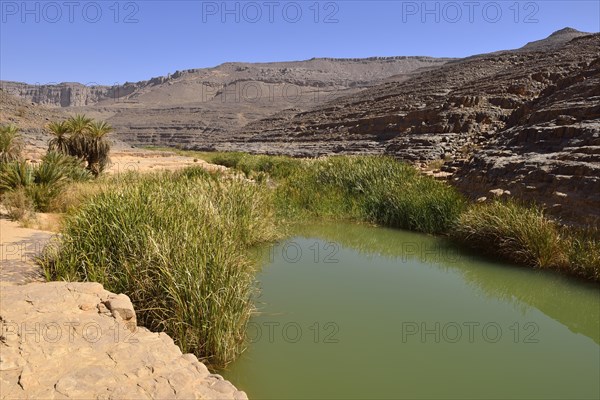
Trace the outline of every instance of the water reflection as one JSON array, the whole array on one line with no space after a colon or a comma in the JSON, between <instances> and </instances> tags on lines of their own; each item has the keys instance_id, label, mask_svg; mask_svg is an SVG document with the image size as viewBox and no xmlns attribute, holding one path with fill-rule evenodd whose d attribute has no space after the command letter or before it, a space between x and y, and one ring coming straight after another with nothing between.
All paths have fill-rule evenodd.
<instances>
[{"instance_id":1,"label":"water reflection","mask_svg":"<svg viewBox=\"0 0 600 400\"><path fill-rule=\"evenodd\" d=\"M465 280L480 290L487 296L511 302L524 313L527 307L534 307L553 319L569 328L572 332L584 335L600 345L600 292L598 284L585 282L550 271L534 270L516 265L506 264L499 268L497 263L490 259L456 247L448 239L362 224L328 224L299 225L293 229L296 237L307 238L319 238L337 245L353 249L370 258L383 257L394 259L402 263L412 260L433 266L444 271L460 272ZM269 254L263 254L263 261L268 261ZM586 306L594 297L596 302Z\"/></svg>"},{"instance_id":2,"label":"water reflection","mask_svg":"<svg viewBox=\"0 0 600 400\"><path fill-rule=\"evenodd\" d=\"M456 250L444 239L409 232L351 224L317 224L295 227L293 237L257 252L263 266L257 277L262 292L257 299L260 312L252 320L249 332L250 345L247 351L223 374L252 398L521 398L600 398L599 293L598 287L554 274L510 265Z\"/></svg>"}]
</instances>

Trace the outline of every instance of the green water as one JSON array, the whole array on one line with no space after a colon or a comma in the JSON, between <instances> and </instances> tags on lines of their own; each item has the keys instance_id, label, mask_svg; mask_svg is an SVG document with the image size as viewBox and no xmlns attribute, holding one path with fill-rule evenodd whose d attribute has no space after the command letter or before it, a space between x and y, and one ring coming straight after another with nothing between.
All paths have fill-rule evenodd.
<instances>
[{"instance_id":1,"label":"green water","mask_svg":"<svg viewBox=\"0 0 600 400\"><path fill-rule=\"evenodd\" d=\"M598 287L556 275L486 260L454 249L442 239L408 232L350 224L309 226L296 230L297 236L262 251L265 264L257 278L262 292L257 301L261 314L252 319L248 332L249 349L222 374L254 399L306 399L310 398L365 399L398 398L423 399L555 399L600 399L600 291Z\"/></svg>"}]
</instances>

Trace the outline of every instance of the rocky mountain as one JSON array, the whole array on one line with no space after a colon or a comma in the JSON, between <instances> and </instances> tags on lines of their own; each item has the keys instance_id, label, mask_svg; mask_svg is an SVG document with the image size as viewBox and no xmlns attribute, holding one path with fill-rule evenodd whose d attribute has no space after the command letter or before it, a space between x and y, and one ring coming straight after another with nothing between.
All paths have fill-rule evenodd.
<instances>
[{"instance_id":1,"label":"rocky mountain","mask_svg":"<svg viewBox=\"0 0 600 400\"><path fill-rule=\"evenodd\" d=\"M248 123L288 108L299 110L308 109L346 93L352 93L377 83L390 76L399 75L404 76L418 69L439 66L450 60L425 57L375 57L364 59L314 59L296 62L260 63L226 63L213 68L178 71L166 77L159 77L140 82L113 86L87 86L76 83L63 83L56 85L35 85L4 81L1 85L4 91L27 101L50 106L61 107L69 113L83 112L109 121L117 130L119 137L135 144L171 145L175 144L192 145L212 140L216 135L226 137Z\"/></svg>"},{"instance_id":2,"label":"rocky mountain","mask_svg":"<svg viewBox=\"0 0 600 400\"><path fill-rule=\"evenodd\" d=\"M553 33L545 39L530 42L518 50L523 51L543 51L556 50L570 41L579 37L589 35L589 33L579 31L569 27L567 27Z\"/></svg>"},{"instance_id":3,"label":"rocky mountain","mask_svg":"<svg viewBox=\"0 0 600 400\"><path fill-rule=\"evenodd\" d=\"M582 223L600 225L600 58L596 57L585 67L556 81L545 89L539 96L515 110L507 122L506 127L474 154L471 159L459 168L455 183L460 188L473 196L485 196L491 188L502 188L509 191L512 196L542 204L552 213L566 221L577 221Z\"/></svg>"},{"instance_id":4,"label":"rocky mountain","mask_svg":"<svg viewBox=\"0 0 600 400\"><path fill-rule=\"evenodd\" d=\"M334 152L384 152L405 160L426 162L445 158L450 159L471 153L470 149L487 140L505 127L506 122L513 112L527 102L539 97L543 90L565 76L576 73L591 63L598 55L598 36L585 35L588 39L561 46L549 51L506 51L449 62L438 68L414 74L410 79L389 79L384 83L347 96L343 96L307 111L293 112L289 110L246 125L238 137L228 138L224 145L230 147L239 139L254 148L262 143L281 142L275 151L291 154L307 149L311 153L324 154ZM562 35L572 36L571 31L550 35L547 41L555 44Z\"/></svg>"}]
</instances>

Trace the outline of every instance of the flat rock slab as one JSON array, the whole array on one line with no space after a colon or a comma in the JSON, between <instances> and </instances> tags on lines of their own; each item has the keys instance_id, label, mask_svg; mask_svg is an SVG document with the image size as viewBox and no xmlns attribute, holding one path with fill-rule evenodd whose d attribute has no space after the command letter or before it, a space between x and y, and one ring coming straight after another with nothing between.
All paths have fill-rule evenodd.
<instances>
[{"instance_id":1,"label":"flat rock slab","mask_svg":"<svg viewBox=\"0 0 600 400\"><path fill-rule=\"evenodd\" d=\"M127 296L112 294L97 283L48 282L5 286L0 287L0 398L9 399L247 399L246 395L220 376L212 373L192 354L183 354L170 337L163 333L153 333L145 328L132 326L136 314Z\"/></svg>"}]
</instances>

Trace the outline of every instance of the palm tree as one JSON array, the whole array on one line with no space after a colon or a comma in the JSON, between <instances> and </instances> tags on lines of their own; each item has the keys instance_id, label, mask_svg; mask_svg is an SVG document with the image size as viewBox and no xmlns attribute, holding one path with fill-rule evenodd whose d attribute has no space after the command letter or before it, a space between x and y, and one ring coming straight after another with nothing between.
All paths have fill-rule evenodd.
<instances>
[{"instance_id":1,"label":"palm tree","mask_svg":"<svg viewBox=\"0 0 600 400\"><path fill-rule=\"evenodd\" d=\"M69 124L67 121L63 121L59 122L51 122L47 127L48 129L54 137L48 142L49 146L47 151L55 151L66 155L70 155L69 140L68 134L71 132Z\"/></svg>"},{"instance_id":2,"label":"palm tree","mask_svg":"<svg viewBox=\"0 0 600 400\"><path fill-rule=\"evenodd\" d=\"M77 114L77 115L68 119L66 123L71 134L69 141L69 154L81 158L85 158L87 143L87 133L89 132L89 128L93 120L83 115Z\"/></svg>"},{"instance_id":3,"label":"palm tree","mask_svg":"<svg viewBox=\"0 0 600 400\"><path fill-rule=\"evenodd\" d=\"M14 125L10 124L5 126L0 127L0 163L7 163L13 161L19 160L21 158L22 144L19 133L19 128Z\"/></svg>"},{"instance_id":4,"label":"palm tree","mask_svg":"<svg viewBox=\"0 0 600 400\"><path fill-rule=\"evenodd\" d=\"M24 160L20 160L5 164L2 168L2 172L0 175L0 192L11 191L20 188L30 187L34 182L34 168Z\"/></svg>"},{"instance_id":5,"label":"palm tree","mask_svg":"<svg viewBox=\"0 0 600 400\"><path fill-rule=\"evenodd\" d=\"M87 168L97 177L104 169L108 161L108 156L110 149L110 145L105 136L114 129L104 121L95 121L89 124L87 134L86 149L88 166Z\"/></svg>"},{"instance_id":6,"label":"palm tree","mask_svg":"<svg viewBox=\"0 0 600 400\"><path fill-rule=\"evenodd\" d=\"M100 139L104 138L104 136L113 131L113 127L104 121L94 121L89 124L88 130L88 136L92 139Z\"/></svg>"},{"instance_id":7,"label":"palm tree","mask_svg":"<svg viewBox=\"0 0 600 400\"><path fill-rule=\"evenodd\" d=\"M78 114L75 116L69 118L66 122L69 128L70 132L74 135L81 135L85 134L88 130L90 125L93 121L92 119L84 115Z\"/></svg>"}]
</instances>

